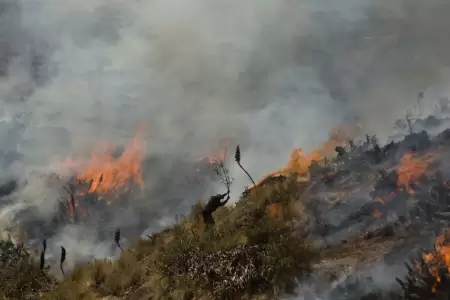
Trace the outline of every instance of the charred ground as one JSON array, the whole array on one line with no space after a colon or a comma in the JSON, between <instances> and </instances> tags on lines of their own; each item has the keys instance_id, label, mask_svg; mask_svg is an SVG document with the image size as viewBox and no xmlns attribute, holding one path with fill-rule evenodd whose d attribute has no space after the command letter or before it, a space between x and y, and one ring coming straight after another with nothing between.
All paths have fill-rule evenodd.
<instances>
[{"instance_id":1,"label":"charred ground","mask_svg":"<svg viewBox=\"0 0 450 300\"><path fill-rule=\"evenodd\" d=\"M449 264L446 228L450 219L450 177L448 172L450 141L450 130L446 130L435 136L429 136L426 132L410 133L401 141L380 145L375 137L368 136L361 142L352 141L336 150L339 157L310 162L307 174L286 174L268 177L244 193L235 206L219 208L213 215L215 224L206 228L202 216L203 203L192 206L190 214L182 217L171 227L138 240L135 245L124 251L117 260L97 260L78 266L61 280L56 280L53 273L48 271L47 262L41 262L22 247L8 242L2 243L0 296L6 299L278 299L448 299ZM120 247L120 230L114 237Z\"/></svg>"}]
</instances>

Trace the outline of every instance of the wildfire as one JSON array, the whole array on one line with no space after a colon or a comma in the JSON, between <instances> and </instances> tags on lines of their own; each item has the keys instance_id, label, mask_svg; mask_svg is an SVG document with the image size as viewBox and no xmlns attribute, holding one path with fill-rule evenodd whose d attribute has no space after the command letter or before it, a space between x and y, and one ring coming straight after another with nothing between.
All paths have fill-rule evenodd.
<instances>
[{"instance_id":1,"label":"wildfire","mask_svg":"<svg viewBox=\"0 0 450 300\"><path fill-rule=\"evenodd\" d=\"M283 175L295 174L299 174L299 181L309 181L309 168L313 162L319 162L324 160L326 156L334 155L335 147L340 146L346 143L355 135L351 128L344 126L335 126L330 132L328 140L324 144L317 148L309 154L305 152L302 148L294 148L290 154L290 160L284 168L274 171L266 175L255 184L257 185L264 181L268 177ZM248 186L249 190L255 186Z\"/></svg>"},{"instance_id":2,"label":"wildfire","mask_svg":"<svg viewBox=\"0 0 450 300\"><path fill-rule=\"evenodd\" d=\"M432 158L432 154L430 153L420 156L415 157L411 152L407 152L409 153L405 153L396 169L398 176L397 181L397 185L399 188L404 187L408 193L413 194L414 190L412 189L411 185L417 183L419 179L427 170L429 165Z\"/></svg>"},{"instance_id":3,"label":"wildfire","mask_svg":"<svg viewBox=\"0 0 450 300\"><path fill-rule=\"evenodd\" d=\"M111 147L102 152L93 152L88 160L75 160L68 158L62 163L75 173L76 179L80 182L90 184L87 193L95 192L99 194L109 194L114 193L121 189L127 189L130 183L136 183L142 187L143 181L141 173L141 169L143 152L143 144L140 137L143 129L141 126L136 135L128 144L123 152L117 157L114 156Z\"/></svg>"},{"instance_id":4,"label":"wildfire","mask_svg":"<svg viewBox=\"0 0 450 300\"><path fill-rule=\"evenodd\" d=\"M441 280L439 273L439 269L443 264L447 267L450 273L450 245L446 243L446 240L443 234L436 239L435 245L436 253L429 253L424 255L424 259L428 266L431 274L436 278L436 282L431 290L434 292L436 291L437 285Z\"/></svg>"}]
</instances>

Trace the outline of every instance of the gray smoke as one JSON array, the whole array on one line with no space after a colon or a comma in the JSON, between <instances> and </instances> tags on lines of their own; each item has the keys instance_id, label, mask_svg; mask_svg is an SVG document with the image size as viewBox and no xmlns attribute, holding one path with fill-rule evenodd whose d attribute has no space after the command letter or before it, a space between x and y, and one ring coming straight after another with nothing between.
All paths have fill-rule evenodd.
<instances>
[{"instance_id":1,"label":"gray smoke","mask_svg":"<svg viewBox=\"0 0 450 300\"><path fill-rule=\"evenodd\" d=\"M147 145L147 158L158 161L145 168L146 177L150 182L146 201L136 201L137 208L130 208L127 221L151 217L138 215L147 207L169 212L186 209L194 201L221 187L210 183L190 191L174 187L172 178L179 179L190 173L189 163L215 151L214 146L220 139L226 138L242 145L242 162L255 178L284 165L292 148L298 146L308 149L324 141L330 128L338 123L351 122L356 115L366 131L387 135L393 120L414 104L416 93L427 89L425 98L446 93L446 72L450 47L446 37L450 4L443 0L340 1L214 0L146 0L127 2L112 0L59 1L55 0L2 0L0 14L0 116L1 162L5 177L15 176L23 180L24 189L4 201L0 214L7 222L25 207L38 207L32 218L44 219L53 213L60 196L60 188L49 189L43 186L40 174L55 171L51 166L67 156L83 156L95 149L99 141L124 144L133 136L141 122L145 123L144 139ZM232 197L236 199L244 186L249 184L248 179L239 169L231 166L235 180ZM72 235L76 241L83 240L72 227L62 231L55 243ZM95 238L90 236L87 241L95 244Z\"/></svg>"}]
</instances>

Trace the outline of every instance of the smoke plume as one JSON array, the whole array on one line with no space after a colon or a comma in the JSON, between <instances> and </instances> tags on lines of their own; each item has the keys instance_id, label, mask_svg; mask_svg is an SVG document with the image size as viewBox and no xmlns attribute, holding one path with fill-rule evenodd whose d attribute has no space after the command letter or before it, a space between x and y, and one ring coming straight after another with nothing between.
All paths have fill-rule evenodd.
<instances>
[{"instance_id":1,"label":"smoke plume","mask_svg":"<svg viewBox=\"0 0 450 300\"><path fill-rule=\"evenodd\" d=\"M43 188L41 174L56 170L50 167L68 156L80 157L94 151L100 140L124 145L134 135L139 124L143 124L148 162L144 169L148 195L127 211L127 221L119 211L120 222L156 222L153 215L139 215L147 208L170 212L186 210L189 205L212 192L211 183L187 191L173 182L189 174L189 163L217 151L216 145L223 138L242 145L242 161L255 179L285 164L291 149L299 145L308 149L324 140L333 125L358 119L365 131L387 135L394 120L415 104L417 92L425 91L425 100L445 95L450 45L445 36L449 24L450 2L443 0L337 1L217 0L146 0L127 2L112 0L57 1L53 0L2 0L0 16L0 104L1 163L5 180L12 176L21 179L21 187L17 193L4 199L0 214L9 220L25 207L39 207L33 213L33 219L43 220L55 211L62 187ZM249 185L248 178L237 168L231 167L235 178L232 195L235 200L244 186ZM73 235L75 241L83 240L72 226L60 232L54 243ZM95 237L85 238L93 244Z\"/></svg>"}]
</instances>

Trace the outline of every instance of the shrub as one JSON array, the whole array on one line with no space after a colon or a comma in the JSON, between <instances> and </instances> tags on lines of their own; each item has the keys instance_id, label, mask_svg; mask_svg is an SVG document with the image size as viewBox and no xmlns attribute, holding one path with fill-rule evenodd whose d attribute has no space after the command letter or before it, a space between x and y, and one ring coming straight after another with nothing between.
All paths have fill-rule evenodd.
<instances>
[{"instance_id":1,"label":"shrub","mask_svg":"<svg viewBox=\"0 0 450 300\"><path fill-rule=\"evenodd\" d=\"M47 274L48 268L41 270L39 265L33 260L31 255L20 245L15 245L9 240L7 241L0 241L0 278L2 279L0 282L0 299L36 299L40 293L50 290L56 282Z\"/></svg>"},{"instance_id":2,"label":"shrub","mask_svg":"<svg viewBox=\"0 0 450 300\"><path fill-rule=\"evenodd\" d=\"M177 238L168 243L157 260L156 269L162 274L170 284L169 292L178 289L189 287L194 297L205 297L213 299L244 299L252 295L263 293L272 295L293 291L299 279L310 273L312 264L317 257L317 253L299 237L295 233L289 222L271 217L262 202L239 203L239 214L233 215L234 219L226 221L220 220L217 226L199 235L189 232L179 233ZM286 200L283 204L286 208L290 201ZM231 217L224 214L225 219Z\"/></svg>"}]
</instances>

